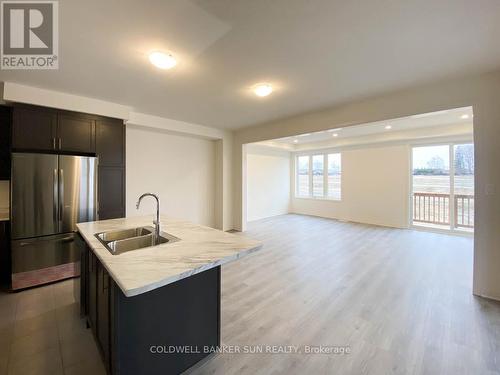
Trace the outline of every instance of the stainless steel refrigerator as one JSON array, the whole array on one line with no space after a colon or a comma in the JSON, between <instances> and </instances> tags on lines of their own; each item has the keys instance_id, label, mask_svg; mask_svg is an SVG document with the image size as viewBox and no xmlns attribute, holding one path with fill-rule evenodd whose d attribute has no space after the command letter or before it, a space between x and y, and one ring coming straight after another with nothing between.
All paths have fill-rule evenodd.
<instances>
[{"instance_id":1,"label":"stainless steel refrigerator","mask_svg":"<svg viewBox=\"0 0 500 375\"><path fill-rule=\"evenodd\" d=\"M12 160L11 195L12 289L20 289L79 275L78 265L79 255L75 242L76 223L96 220L97 165L95 157L28 153L13 153Z\"/></svg>"}]
</instances>

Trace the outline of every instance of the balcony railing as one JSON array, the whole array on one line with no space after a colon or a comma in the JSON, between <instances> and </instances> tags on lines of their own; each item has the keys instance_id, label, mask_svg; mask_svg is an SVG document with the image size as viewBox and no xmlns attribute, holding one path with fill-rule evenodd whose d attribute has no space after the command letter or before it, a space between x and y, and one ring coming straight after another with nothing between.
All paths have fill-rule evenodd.
<instances>
[{"instance_id":1,"label":"balcony railing","mask_svg":"<svg viewBox=\"0 0 500 375\"><path fill-rule=\"evenodd\" d=\"M455 195L454 197L455 203L454 208L455 206L454 214L455 212L455 227L470 228L474 227L474 195Z\"/></svg>"},{"instance_id":2,"label":"balcony railing","mask_svg":"<svg viewBox=\"0 0 500 375\"><path fill-rule=\"evenodd\" d=\"M413 195L413 222L450 226L450 194L440 193L429 193L415 192ZM454 196L453 208L454 216L454 228L474 228L474 195L458 194Z\"/></svg>"}]
</instances>

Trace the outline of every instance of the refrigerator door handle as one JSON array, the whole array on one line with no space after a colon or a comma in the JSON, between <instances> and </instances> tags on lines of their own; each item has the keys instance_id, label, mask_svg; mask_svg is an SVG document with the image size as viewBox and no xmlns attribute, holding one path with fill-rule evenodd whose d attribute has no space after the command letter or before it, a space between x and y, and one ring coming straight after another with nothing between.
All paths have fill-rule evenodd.
<instances>
[{"instance_id":1,"label":"refrigerator door handle","mask_svg":"<svg viewBox=\"0 0 500 375\"><path fill-rule=\"evenodd\" d=\"M53 174L53 195L54 199L53 210L53 218L54 222L56 225L57 228L58 226L58 220L59 222L58 213L58 209L57 205L58 199L58 173L57 169L54 169Z\"/></svg>"},{"instance_id":2,"label":"refrigerator door handle","mask_svg":"<svg viewBox=\"0 0 500 375\"><path fill-rule=\"evenodd\" d=\"M63 169L59 169L59 221L61 222L63 221L64 207L64 180Z\"/></svg>"},{"instance_id":3,"label":"refrigerator door handle","mask_svg":"<svg viewBox=\"0 0 500 375\"><path fill-rule=\"evenodd\" d=\"M99 220L100 210L99 196L98 191L99 193L98 182L99 161L99 157L96 157L95 161L94 172L94 205L95 215L94 217L97 222Z\"/></svg>"},{"instance_id":4,"label":"refrigerator door handle","mask_svg":"<svg viewBox=\"0 0 500 375\"><path fill-rule=\"evenodd\" d=\"M44 241L47 242L70 242L74 241L74 236L67 236L67 237L55 239L50 238L46 239L37 239L37 241L35 243L34 241L28 242L20 242L19 245L21 247L32 246L36 243L40 243Z\"/></svg>"}]
</instances>

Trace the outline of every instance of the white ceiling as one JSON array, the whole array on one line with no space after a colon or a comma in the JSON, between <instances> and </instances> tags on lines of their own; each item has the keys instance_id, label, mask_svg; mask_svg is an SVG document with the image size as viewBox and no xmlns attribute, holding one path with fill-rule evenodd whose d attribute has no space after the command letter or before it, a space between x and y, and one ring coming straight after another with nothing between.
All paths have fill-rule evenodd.
<instances>
[{"instance_id":1,"label":"white ceiling","mask_svg":"<svg viewBox=\"0 0 500 375\"><path fill-rule=\"evenodd\" d=\"M353 138L382 134L388 134L401 131L447 126L448 125L471 124L473 120L473 114L472 107L465 107L463 108L453 109L442 111L422 114L384 121L375 122L342 128L334 128L319 132L301 134L296 136L271 140L274 144L301 145L326 141L340 141ZM390 125L390 129L385 128Z\"/></svg>"},{"instance_id":2,"label":"white ceiling","mask_svg":"<svg viewBox=\"0 0 500 375\"><path fill-rule=\"evenodd\" d=\"M148 1L126 0L64 0L59 2L60 26L60 69L56 71L0 71L0 80L14 82L112 101L133 107L135 111L221 128L236 128L272 120L438 79L492 70L500 67L500 49L497 44L500 33L500 0L372 0L356 1L334 0L152 0ZM178 66L169 71L161 71L148 64L147 53L157 49L171 50L179 61ZM267 98L256 98L248 88L261 80L274 84L275 92Z\"/></svg>"}]
</instances>

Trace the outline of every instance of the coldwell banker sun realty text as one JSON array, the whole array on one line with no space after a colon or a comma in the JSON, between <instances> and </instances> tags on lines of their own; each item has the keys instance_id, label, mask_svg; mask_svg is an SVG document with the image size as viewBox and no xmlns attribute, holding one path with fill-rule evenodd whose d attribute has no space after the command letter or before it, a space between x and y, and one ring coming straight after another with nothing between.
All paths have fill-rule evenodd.
<instances>
[{"instance_id":1,"label":"coldwell banker sun realty text","mask_svg":"<svg viewBox=\"0 0 500 375\"><path fill-rule=\"evenodd\" d=\"M1 69L58 69L58 1L1 1Z\"/></svg>"}]
</instances>

